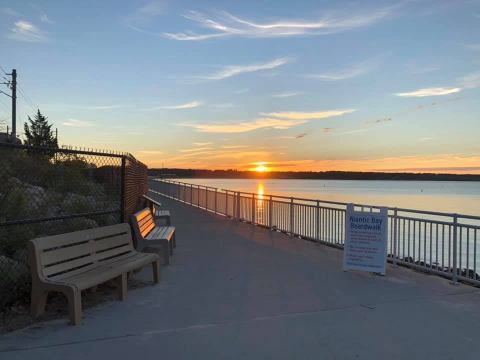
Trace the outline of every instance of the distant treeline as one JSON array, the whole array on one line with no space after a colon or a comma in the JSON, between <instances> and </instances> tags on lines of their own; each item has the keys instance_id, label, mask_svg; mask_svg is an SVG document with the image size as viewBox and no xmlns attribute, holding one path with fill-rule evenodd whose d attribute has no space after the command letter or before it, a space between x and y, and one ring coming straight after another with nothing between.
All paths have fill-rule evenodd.
<instances>
[{"instance_id":1,"label":"distant treeline","mask_svg":"<svg viewBox=\"0 0 480 360\"><path fill-rule=\"evenodd\" d=\"M480 175L466 174L445 174L423 173L403 173L369 172L354 172L336 171L314 172L291 171L285 172L272 171L262 173L251 171L225 170L182 169L174 168L164 168L160 169L149 169L149 176L168 178L203 178L254 179L262 178L285 179L321 179L344 180L408 180L441 181L480 181Z\"/></svg>"}]
</instances>

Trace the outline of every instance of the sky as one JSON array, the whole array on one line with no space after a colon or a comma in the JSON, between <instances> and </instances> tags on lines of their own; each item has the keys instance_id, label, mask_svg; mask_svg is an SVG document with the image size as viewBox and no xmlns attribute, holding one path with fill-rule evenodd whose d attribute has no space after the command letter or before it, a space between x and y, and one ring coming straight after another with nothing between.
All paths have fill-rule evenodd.
<instances>
[{"instance_id":1,"label":"sky","mask_svg":"<svg viewBox=\"0 0 480 360\"><path fill-rule=\"evenodd\" d=\"M407 1L180 1L146 1L0 0L0 66L7 72L17 68L20 91L18 102L18 127L39 108L58 129L60 144L131 152L150 167L172 167L246 170L258 168L285 171L386 171L480 173L480 1L411 0ZM10 99L0 93L0 129L10 124Z\"/></svg>"}]
</instances>

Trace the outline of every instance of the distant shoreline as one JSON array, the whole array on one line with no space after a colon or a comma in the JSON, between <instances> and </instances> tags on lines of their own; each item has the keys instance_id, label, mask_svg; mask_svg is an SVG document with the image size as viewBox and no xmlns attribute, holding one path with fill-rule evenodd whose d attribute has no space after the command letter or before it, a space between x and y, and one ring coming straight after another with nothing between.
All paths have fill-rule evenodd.
<instances>
[{"instance_id":1,"label":"distant shoreline","mask_svg":"<svg viewBox=\"0 0 480 360\"><path fill-rule=\"evenodd\" d=\"M480 181L480 174L446 174L424 173L404 173L400 172L396 173L386 172L351 172L337 171L315 172L278 172L274 171L261 173L252 171L222 170L189 169L167 168L158 169L152 168L148 170L148 175L158 177L175 179L176 178L233 179L274 179L278 180L287 179L310 180L380 180L403 181Z\"/></svg>"}]
</instances>

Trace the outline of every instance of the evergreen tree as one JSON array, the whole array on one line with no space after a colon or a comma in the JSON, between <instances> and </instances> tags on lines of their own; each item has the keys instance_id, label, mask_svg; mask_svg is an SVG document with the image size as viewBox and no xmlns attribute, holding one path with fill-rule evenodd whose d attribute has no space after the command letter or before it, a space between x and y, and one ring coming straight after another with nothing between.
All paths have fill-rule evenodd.
<instances>
[{"instance_id":1,"label":"evergreen tree","mask_svg":"<svg viewBox=\"0 0 480 360\"><path fill-rule=\"evenodd\" d=\"M35 116L33 120L28 116L28 123L24 123L24 129L26 138L25 145L46 147L53 148L57 148L58 146L57 140L53 133L51 129L53 125L48 123L47 119L48 118L41 114L40 110L37 110L37 114Z\"/></svg>"}]
</instances>

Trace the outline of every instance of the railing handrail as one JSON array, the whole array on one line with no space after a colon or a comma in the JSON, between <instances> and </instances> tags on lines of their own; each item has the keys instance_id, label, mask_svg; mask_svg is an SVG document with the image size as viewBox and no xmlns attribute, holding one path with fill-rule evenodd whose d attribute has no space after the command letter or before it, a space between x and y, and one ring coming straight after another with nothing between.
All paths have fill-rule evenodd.
<instances>
[{"instance_id":1,"label":"railing handrail","mask_svg":"<svg viewBox=\"0 0 480 360\"><path fill-rule=\"evenodd\" d=\"M433 211L425 210L402 208L385 206L389 211L406 212L418 214L439 216L444 217L457 218L457 220L463 219L474 220L480 220L480 216L464 214L453 213ZM154 179L154 181L184 185L189 186L194 186L198 188L216 190L243 195L258 196L258 194L253 192L248 192L219 188L196 184L188 183L180 181L171 180L159 178ZM312 199L289 196L263 194L262 196L266 198L271 197L275 202L275 199L285 199L290 201L284 203L288 203L292 200L305 201L313 202L312 206L316 206L318 203L336 205L345 206L349 204L344 202L333 201L317 199ZM351 203L356 207L362 207L372 209L379 209L384 206L355 203Z\"/></svg>"}]
</instances>

